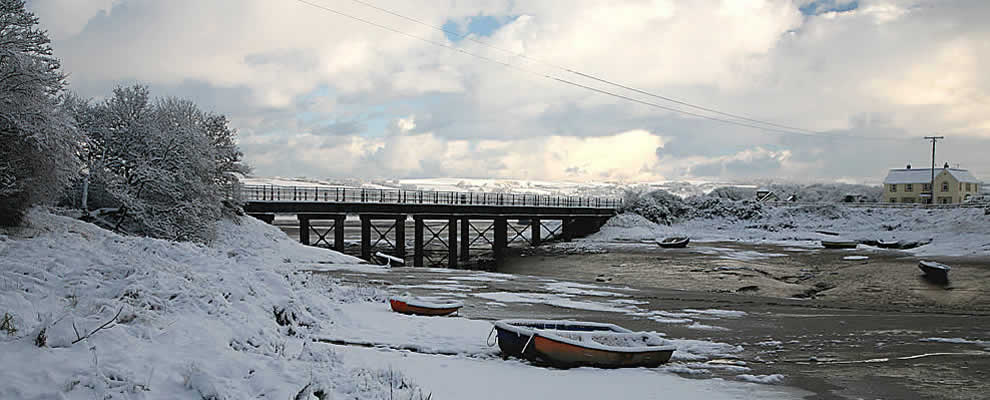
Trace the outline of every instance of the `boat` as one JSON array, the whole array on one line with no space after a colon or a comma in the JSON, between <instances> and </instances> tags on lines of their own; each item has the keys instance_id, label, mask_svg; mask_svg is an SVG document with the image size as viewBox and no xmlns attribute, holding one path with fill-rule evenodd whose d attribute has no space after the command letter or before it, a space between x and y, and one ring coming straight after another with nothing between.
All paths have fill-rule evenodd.
<instances>
[{"instance_id":1,"label":"boat","mask_svg":"<svg viewBox=\"0 0 990 400\"><path fill-rule=\"evenodd\" d=\"M682 248L687 247L690 241L690 237L668 237L661 240L656 240L656 242L660 247L667 248Z\"/></svg>"},{"instance_id":2,"label":"boat","mask_svg":"<svg viewBox=\"0 0 990 400\"><path fill-rule=\"evenodd\" d=\"M658 334L643 332L634 332L613 324L573 321L539 320L501 320L496 322L493 331L497 331L496 342L505 357L519 357L540 365L546 365L558 368L589 367L608 368L639 367L655 367L669 361L675 349L673 346L665 345L666 341Z\"/></svg>"},{"instance_id":3,"label":"boat","mask_svg":"<svg viewBox=\"0 0 990 400\"><path fill-rule=\"evenodd\" d=\"M464 305L460 302L449 302L441 303L425 301L414 297L406 296L394 296L389 299L390 305L393 311L404 314L428 316L443 316L455 313Z\"/></svg>"},{"instance_id":4,"label":"boat","mask_svg":"<svg viewBox=\"0 0 990 400\"><path fill-rule=\"evenodd\" d=\"M376 252L374 255L378 262L385 266L405 266L405 260L401 258L380 252Z\"/></svg>"},{"instance_id":5,"label":"boat","mask_svg":"<svg viewBox=\"0 0 990 400\"><path fill-rule=\"evenodd\" d=\"M933 261L923 261L925 260L919 262L919 267L924 273L925 278L933 282L940 283L948 283L948 273L951 269L951 267L947 265Z\"/></svg>"},{"instance_id":6,"label":"boat","mask_svg":"<svg viewBox=\"0 0 990 400\"><path fill-rule=\"evenodd\" d=\"M901 242L897 240L878 240L877 243L877 247L889 249L896 248L900 248L901 246Z\"/></svg>"},{"instance_id":7,"label":"boat","mask_svg":"<svg viewBox=\"0 0 990 400\"><path fill-rule=\"evenodd\" d=\"M822 246L828 249L850 249L858 247L858 242L853 240L838 239L826 240L822 239L821 242Z\"/></svg>"}]
</instances>

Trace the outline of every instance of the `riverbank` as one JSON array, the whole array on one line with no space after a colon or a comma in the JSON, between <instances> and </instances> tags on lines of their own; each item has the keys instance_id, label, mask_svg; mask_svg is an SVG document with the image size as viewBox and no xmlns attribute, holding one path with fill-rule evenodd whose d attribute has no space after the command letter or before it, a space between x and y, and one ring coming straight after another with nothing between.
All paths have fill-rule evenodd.
<instances>
[{"instance_id":1,"label":"riverbank","mask_svg":"<svg viewBox=\"0 0 990 400\"><path fill-rule=\"evenodd\" d=\"M388 311L388 294L425 290L427 284L458 296L482 295L487 283L514 280L513 275L458 271L438 272L451 279L431 279L432 269L387 270L335 252L298 244L276 228L248 217L223 221L217 226L218 238L208 245L122 236L81 221L35 209L25 227L0 231L0 352L9 367L0 371L0 398L35 399L61 398L224 399L263 398L316 399L341 398L377 399L504 398L522 399L555 397L598 398L621 392L635 398L796 399L805 392L781 383L777 377L751 376L742 370L726 379L690 379L669 368L604 371L595 369L549 370L515 360L502 360L485 341L496 313L469 314L472 318L433 318L404 316ZM738 353L742 348L728 343L670 337L681 360L719 368L718 359ZM556 295L557 304L580 307L596 304ZM637 305L617 299L611 309L635 310ZM409 279L417 283L405 287L386 284L393 279ZM493 300L484 300L485 306L498 307ZM556 290L582 290L565 285ZM399 274L382 279L381 274Z\"/></svg>"},{"instance_id":2,"label":"riverbank","mask_svg":"<svg viewBox=\"0 0 990 400\"><path fill-rule=\"evenodd\" d=\"M527 264L535 257L527 256L510 260L511 268L528 271L533 274L511 274L439 269L405 268L372 270L330 269L322 273L352 285L373 285L395 293L410 292L417 295L465 302L461 318L486 321L508 318L539 318L586 320L616 323L634 330L659 331L679 344L674 361L658 370L701 381L719 379L738 382L759 377L765 382L797 387L807 392L791 395L812 399L900 398L935 399L980 399L990 388L981 375L990 368L990 316L959 311L925 312L817 299L794 299L693 290L655 288L615 279L606 282L554 275L561 272L538 262ZM581 258L595 259L594 254L565 256L559 263L575 267ZM396 345L409 342L398 339L381 345Z\"/></svg>"},{"instance_id":3,"label":"riverbank","mask_svg":"<svg viewBox=\"0 0 990 400\"><path fill-rule=\"evenodd\" d=\"M918 260L927 259L905 251L881 249L862 245L855 249L834 250L824 249L816 242L807 241L784 244L773 242L760 244L741 242L694 242L685 249L662 249L650 241L600 241L592 238L558 243L543 247L513 249L513 255L500 271L504 272L642 286L716 293L734 293L782 299L814 299L821 303L840 303L884 311L928 311L937 312L990 313L990 257L940 257L936 259L952 265L949 285L934 284L924 279L918 265Z\"/></svg>"}]
</instances>

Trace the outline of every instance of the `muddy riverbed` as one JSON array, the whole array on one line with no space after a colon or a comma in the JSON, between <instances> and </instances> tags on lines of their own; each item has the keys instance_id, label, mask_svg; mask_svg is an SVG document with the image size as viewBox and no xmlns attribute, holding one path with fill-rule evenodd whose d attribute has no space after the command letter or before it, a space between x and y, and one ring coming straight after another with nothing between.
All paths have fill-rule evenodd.
<instances>
[{"instance_id":1,"label":"muddy riverbed","mask_svg":"<svg viewBox=\"0 0 990 400\"><path fill-rule=\"evenodd\" d=\"M587 320L616 323L632 329L663 332L672 338L697 339L742 346L743 350L730 359L714 361L745 365L753 375L783 374L783 384L807 390L811 399L985 399L990 390L990 300L987 296L990 269L984 260L956 259L949 286L932 285L921 279L916 259L904 253L866 249L830 251L799 247L729 243L698 243L686 249L664 250L643 243L569 243L515 250L501 271L506 279L472 278L471 272L445 269L397 268L374 273L339 271L327 273L351 284L380 286L396 292L464 301L461 317L488 320L507 318L545 318ZM671 370L696 379L734 379L739 373L731 368L697 371L687 367Z\"/></svg>"}]
</instances>

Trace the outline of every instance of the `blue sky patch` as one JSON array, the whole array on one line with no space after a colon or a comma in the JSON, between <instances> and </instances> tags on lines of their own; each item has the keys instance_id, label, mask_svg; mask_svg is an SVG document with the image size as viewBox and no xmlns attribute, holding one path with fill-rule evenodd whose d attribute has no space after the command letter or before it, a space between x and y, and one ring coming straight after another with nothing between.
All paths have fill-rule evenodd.
<instances>
[{"instance_id":1,"label":"blue sky patch","mask_svg":"<svg viewBox=\"0 0 990 400\"><path fill-rule=\"evenodd\" d=\"M477 15L479 16L468 17L466 27L467 29L465 33L463 24L449 18L442 27L446 30L445 35L449 41L456 42L462 40L464 35L469 34L473 34L484 37L490 36L501 27L515 19L515 16L505 16L501 17L484 15Z\"/></svg>"},{"instance_id":2,"label":"blue sky patch","mask_svg":"<svg viewBox=\"0 0 990 400\"><path fill-rule=\"evenodd\" d=\"M802 14L811 16L831 12L845 12L855 10L859 8L859 4L858 0L816 0L798 8L802 13Z\"/></svg>"}]
</instances>

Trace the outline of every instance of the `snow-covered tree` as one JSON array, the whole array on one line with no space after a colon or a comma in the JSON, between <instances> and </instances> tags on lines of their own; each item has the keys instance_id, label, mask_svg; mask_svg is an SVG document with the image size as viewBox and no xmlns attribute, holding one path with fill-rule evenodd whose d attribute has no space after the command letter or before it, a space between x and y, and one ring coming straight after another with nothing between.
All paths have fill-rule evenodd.
<instances>
[{"instance_id":1,"label":"snow-covered tree","mask_svg":"<svg viewBox=\"0 0 990 400\"><path fill-rule=\"evenodd\" d=\"M0 0L0 225L18 225L26 209L34 204L54 201L72 181L78 170L77 150L80 139L65 106L64 96L65 76L60 70L60 61L54 57L46 32L38 28L38 18L27 11L23 0Z\"/></svg>"},{"instance_id":2,"label":"snow-covered tree","mask_svg":"<svg viewBox=\"0 0 990 400\"><path fill-rule=\"evenodd\" d=\"M190 101L172 98L152 100L147 86L116 88L111 97L100 103L75 102L74 114L87 138L82 155L88 170L86 189L89 197L88 209L111 209L113 215L103 222L123 231L155 237L177 240L208 241L213 235L213 224L223 213L223 199L237 181L237 174L248 172L235 141L235 134L223 116L204 112Z\"/></svg>"}]
</instances>

